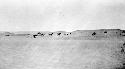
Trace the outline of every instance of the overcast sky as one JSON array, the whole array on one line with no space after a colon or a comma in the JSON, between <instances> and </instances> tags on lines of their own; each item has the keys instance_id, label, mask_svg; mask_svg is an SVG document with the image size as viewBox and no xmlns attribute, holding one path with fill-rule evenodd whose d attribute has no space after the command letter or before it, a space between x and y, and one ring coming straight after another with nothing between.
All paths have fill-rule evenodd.
<instances>
[{"instance_id":1,"label":"overcast sky","mask_svg":"<svg viewBox=\"0 0 125 69\"><path fill-rule=\"evenodd\" d=\"M0 31L56 31L60 30L67 31L79 30L94 29L116 28L125 29L125 0L0 0Z\"/></svg>"}]
</instances>

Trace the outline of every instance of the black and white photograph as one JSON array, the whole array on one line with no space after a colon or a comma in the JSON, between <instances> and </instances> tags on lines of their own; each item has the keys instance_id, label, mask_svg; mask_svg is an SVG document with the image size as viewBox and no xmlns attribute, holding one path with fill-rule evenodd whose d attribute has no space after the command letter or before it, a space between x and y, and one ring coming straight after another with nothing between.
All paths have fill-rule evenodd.
<instances>
[{"instance_id":1,"label":"black and white photograph","mask_svg":"<svg viewBox=\"0 0 125 69\"><path fill-rule=\"evenodd\" d=\"M0 69L125 69L125 0L0 0Z\"/></svg>"}]
</instances>

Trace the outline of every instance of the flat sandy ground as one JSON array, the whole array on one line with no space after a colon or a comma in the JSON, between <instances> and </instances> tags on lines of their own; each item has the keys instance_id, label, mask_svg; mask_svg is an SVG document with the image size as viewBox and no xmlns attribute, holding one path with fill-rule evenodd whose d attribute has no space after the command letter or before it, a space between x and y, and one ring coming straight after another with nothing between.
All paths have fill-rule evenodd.
<instances>
[{"instance_id":1,"label":"flat sandy ground","mask_svg":"<svg viewBox=\"0 0 125 69\"><path fill-rule=\"evenodd\" d=\"M9 40L0 40L0 69L103 69L104 67L108 67L110 64L115 63L114 59L110 59L110 57L109 56L113 49L115 49L115 46L120 45L118 44L122 41L112 40L33 40L17 39L11 39Z\"/></svg>"}]
</instances>

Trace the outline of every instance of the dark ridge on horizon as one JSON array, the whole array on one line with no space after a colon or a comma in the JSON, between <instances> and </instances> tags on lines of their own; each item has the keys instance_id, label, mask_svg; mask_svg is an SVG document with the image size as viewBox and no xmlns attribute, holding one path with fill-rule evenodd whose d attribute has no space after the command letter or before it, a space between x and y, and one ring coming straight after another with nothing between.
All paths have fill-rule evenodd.
<instances>
[{"instance_id":1,"label":"dark ridge on horizon","mask_svg":"<svg viewBox=\"0 0 125 69\"><path fill-rule=\"evenodd\" d=\"M83 36L90 37L97 37L95 38L100 37L113 37L111 36L115 37L120 36L125 36L125 30L117 29L98 29L96 30L78 30L70 32L62 31L48 32L50 31L24 31L10 32L5 31L4 33L4 31L0 32L0 36L5 37L14 36L18 37L16 36L23 36L26 37L24 36L28 37L26 36L35 38L40 37L57 37L55 38L62 37L85 37Z\"/></svg>"},{"instance_id":2,"label":"dark ridge on horizon","mask_svg":"<svg viewBox=\"0 0 125 69\"><path fill-rule=\"evenodd\" d=\"M14 31L16 32L12 31L14 32L4 31L0 31L0 33L1 33L14 34L14 33L19 34L34 33L40 32L43 33L52 32L50 31ZM75 30L70 32L73 32L86 31L120 31L122 29L96 29L94 30ZM55 32L68 32L66 31L60 30L58 31L52 31Z\"/></svg>"}]
</instances>

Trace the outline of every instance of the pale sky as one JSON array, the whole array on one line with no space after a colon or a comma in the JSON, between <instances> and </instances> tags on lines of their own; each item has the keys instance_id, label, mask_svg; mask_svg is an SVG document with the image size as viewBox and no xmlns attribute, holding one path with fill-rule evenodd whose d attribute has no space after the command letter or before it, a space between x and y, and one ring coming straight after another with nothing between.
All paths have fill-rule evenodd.
<instances>
[{"instance_id":1,"label":"pale sky","mask_svg":"<svg viewBox=\"0 0 125 69\"><path fill-rule=\"evenodd\" d=\"M59 31L57 30L66 31L82 30L99 29L108 29L114 28L125 29L125 0L0 0L0 31Z\"/></svg>"}]
</instances>

